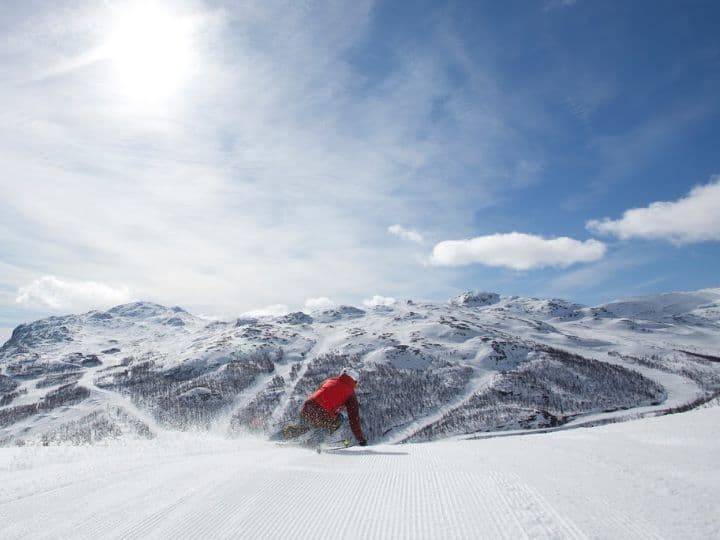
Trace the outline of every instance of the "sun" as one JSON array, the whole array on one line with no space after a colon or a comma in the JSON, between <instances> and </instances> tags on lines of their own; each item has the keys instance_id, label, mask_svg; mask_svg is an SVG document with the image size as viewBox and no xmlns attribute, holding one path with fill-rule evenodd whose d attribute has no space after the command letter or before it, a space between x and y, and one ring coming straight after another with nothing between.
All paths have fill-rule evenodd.
<instances>
[{"instance_id":1,"label":"sun","mask_svg":"<svg viewBox=\"0 0 720 540\"><path fill-rule=\"evenodd\" d=\"M177 15L156 3L146 1L130 6L115 14L113 27L105 48L106 57L111 61L121 90L132 97L144 100L155 100L168 97L180 89L191 73L194 59L192 20Z\"/></svg>"}]
</instances>

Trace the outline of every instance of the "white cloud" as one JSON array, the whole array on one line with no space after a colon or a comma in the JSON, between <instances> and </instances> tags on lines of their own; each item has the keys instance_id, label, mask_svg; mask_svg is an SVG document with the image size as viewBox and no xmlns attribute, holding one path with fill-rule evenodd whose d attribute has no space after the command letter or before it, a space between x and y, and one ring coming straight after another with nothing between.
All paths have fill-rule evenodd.
<instances>
[{"instance_id":1,"label":"white cloud","mask_svg":"<svg viewBox=\"0 0 720 540\"><path fill-rule=\"evenodd\" d=\"M441 20L422 38L433 46L395 51L390 71L377 73L350 59L376 29L372 0L327 4L269 1L229 4L216 9L206 2L172 2L174 6L197 22L197 73L157 107L143 107L124 95L108 62L68 61L100 46L112 32L112 8L108 2L79 2L77 11L27 5L27 13L0 17L4 61L0 100L4 106L0 134L0 239L4 259L18 266L11 276L0 266L0 289L27 283L39 275L73 276L80 260L85 274L103 283L126 283L135 295L196 310L232 314L275 302L301 307L309 291L321 291L332 298L360 298L372 289L409 297L433 287L444 287L428 269L416 271L416 261L402 252L384 228L374 227L379 215L423 230L460 229L479 203L490 205L525 172L514 165L538 159L533 143L511 126L532 107L520 105L495 87L490 67L475 58Z\"/></svg>"},{"instance_id":2,"label":"white cloud","mask_svg":"<svg viewBox=\"0 0 720 540\"><path fill-rule=\"evenodd\" d=\"M128 302L131 298L129 290L126 286L115 287L92 281L67 281L59 279L54 276L44 276L35 280L28 285L19 288L16 297L16 303L29 308L48 308L54 310L77 310L107 307Z\"/></svg>"},{"instance_id":3,"label":"white cloud","mask_svg":"<svg viewBox=\"0 0 720 540\"><path fill-rule=\"evenodd\" d=\"M394 224L388 228L388 233L398 237L404 240L417 243L422 243L424 240L422 234L414 230L404 228L404 227L398 224Z\"/></svg>"},{"instance_id":4,"label":"white cloud","mask_svg":"<svg viewBox=\"0 0 720 540\"><path fill-rule=\"evenodd\" d=\"M335 306L335 302L333 302L330 298L324 297L319 297L315 298L310 298L305 301L304 307L306 311L315 311L329 309Z\"/></svg>"},{"instance_id":5,"label":"white cloud","mask_svg":"<svg viewBox=\"0 0 720 540\"><path fill-rule=\"evenodd\" d=\"M549 266L566 267L575 263L594 261L603 257L607 246L596 240L579 241L568 237L549 239L534 235L514 232L505 234L495 234L468 239L443 241L435 245L430 263L441 266L456 266L477 263L489 266L507 267L516 270L525 270Z\"/></svg>"},{"instance_id":6,"label":"white cloud","mask_svg":"<svg viewBox=\"0 0 720 540\"><path fill-rule=\"evenodd\" d=\"M388 306L392 305L396 303L396 299L392 297L386 297L379 295L375 295L371 298L363 300L363 304L367 307Z\"/></svg>"},{"instance_id":7,"label":"white cloud","mask_svg":"<svg viewBox=\"0 0 720 540\"><path fill-rule=\"evenodd\" d=\"M281 304L273 304L266 307L248 311L241 314L241 317L272 317L287 315L290 311L287 305Z\"/></svg>"},{"instance_id":8,"label":"white cloud","mask_svg":"<svg viewBox=\"0 0 720 540\"><path fill-rule=\"evenodd\" d=\"M215 322L229 322L234 318L226 316L209 314L202 313L194 314L194 315L199 318L210 323Z\"/></svg>"},{"instance_id":9,"label":"white cloud","mask_svg":"<svg viewBox=\"0 0 720 540\"><path fill-rule=\"evenodd\" d=\"M638 238L649 239L662 239L678 244L683 244L706 241L720 240L720 177L714 177L710 184L694 187L687 196L672 202L655 202L644 208L635 208L625 211L622 218L614 220L608 218L587 221L587 228L595 232L615 235L622 239Z\"/></svg>"}]
</instances>

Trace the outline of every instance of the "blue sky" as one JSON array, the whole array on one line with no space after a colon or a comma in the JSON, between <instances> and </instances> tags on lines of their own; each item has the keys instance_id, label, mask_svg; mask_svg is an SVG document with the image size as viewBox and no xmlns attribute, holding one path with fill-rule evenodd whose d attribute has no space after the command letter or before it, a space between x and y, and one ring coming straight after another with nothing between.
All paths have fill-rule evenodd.
<instances>
[{"instance_id":1,"label":"blue sky","mask_svg":"<svg viewBox=\"0 0 720 540\"><path fill-rule=\"evenodd\" d=\"M0 328L53 313L79 311L140 298L181 305L197 313L231 315L259 309L274 312L335 303L389 302L388 297L440 300L470 288L509 294L562 297L591 304L631 295L719 286L720 194L720 99L720 9L716 2L609 2L554 0L531 2L228 2L192 0L133 2L75 0L71 2L6 3L0 7L0 97L4 105L0 134Z\"/></svg>"}]
</instances>

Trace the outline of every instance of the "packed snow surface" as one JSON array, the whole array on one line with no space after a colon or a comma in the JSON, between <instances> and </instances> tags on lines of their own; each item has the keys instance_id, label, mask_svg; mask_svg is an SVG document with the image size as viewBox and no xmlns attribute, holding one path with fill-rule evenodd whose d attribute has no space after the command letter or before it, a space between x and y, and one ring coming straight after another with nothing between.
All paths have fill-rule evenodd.
<instances>
[{"instance_id":1,"label":"packed snow surface","mask_svg":"<svg viewBox=\"0 0 720 540\"><path fill-rule=\"evenodd\" d=\"M38 446L0 449L0 520L3 538L459 538L720 538L720 468L716 465L720 447L720 407L714 406L685 413L587 429L500 438L352 448L318 454L310 450L283 446L252 438L229 439L172 432L150 441L117 442L93 446Z\"/></svg>"}]
</instances>

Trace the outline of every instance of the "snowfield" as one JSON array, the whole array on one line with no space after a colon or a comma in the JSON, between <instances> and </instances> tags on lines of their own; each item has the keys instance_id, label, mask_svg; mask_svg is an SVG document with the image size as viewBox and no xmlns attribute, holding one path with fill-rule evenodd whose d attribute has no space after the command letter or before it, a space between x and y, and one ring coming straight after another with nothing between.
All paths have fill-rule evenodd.
<instances>
[{"instance_id":1,"label":"snowfield","mask_svg":"<svg viewBox=\"0 0 720 540\"><path fill-rule=\"evenodd\" d=\"M481 440L441 441L421 444L379 445L317 454L310 450L281 446L255 438L228 439L205 434L167 433L150 441L118 441L92 446L41 446L0 448L0 520L3 538L478 538L720 538L720 407L715 406L684 413L586 429Z\"/></svg>"}]
</instances>

